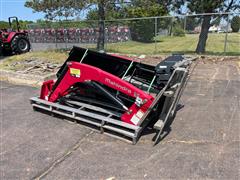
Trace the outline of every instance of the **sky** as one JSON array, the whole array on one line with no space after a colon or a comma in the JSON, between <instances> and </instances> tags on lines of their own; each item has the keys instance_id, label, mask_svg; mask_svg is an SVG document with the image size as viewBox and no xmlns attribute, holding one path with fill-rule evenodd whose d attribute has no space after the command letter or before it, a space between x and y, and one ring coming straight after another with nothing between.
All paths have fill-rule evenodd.
<instances>
[{"instance_id":1,"label":"sky","mask_svg":"<svg viewBox=\"0 0 240 180\"><path fill-rule=\"evenodd\" d=\"M24 5L26 0L0 0L0 21L7 21L9 16L16 16L20 19L18 20L28 20L35 21L38 19L42 19L44 18L44 14L42 13L33 13L32 9L30 8L26 8ZM85 17L86 16L86 12L82 12L81 17ZM185 11L186 10L186 6L183 6L183 10Z\"/></svg>"},{"instance_id":2,"label":"sky","mask_svg":"<svg viewBox=\"0 0 240 180\"><path fill-rule=\"evenodd\" d=\"M28 8L27 8L24 6L25 2L25 0L0 0L0 21L5 20L3 21L7 21L8 17L12 16L16 16L20 19L18 20L30 20L34 21L38 19L40 19L44 17L44 14L42 13L33 13L32 9Z\"/></svg>"}]
</instances>

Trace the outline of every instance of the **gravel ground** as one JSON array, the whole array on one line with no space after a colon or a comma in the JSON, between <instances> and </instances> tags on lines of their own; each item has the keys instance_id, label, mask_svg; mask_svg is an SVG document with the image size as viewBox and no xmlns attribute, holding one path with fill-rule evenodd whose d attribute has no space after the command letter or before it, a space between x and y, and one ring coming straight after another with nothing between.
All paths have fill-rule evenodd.
<instances>
[{"instance_id":1,"label":"gravel ground","mask_svg":"<svg viewBox=\"0 0 240 180\"><path fill-rule=\"evenodd\" d=\"M38 94L40 89L0 82L0 92L1 146L1 161L0 165L1 179L31 179L39 177L46 179L148 179L210 179L239 179L240 155L240 132L239 128L240 122L240 77L239 62L233 61L205 62L204 60L199 62L188 83L180 102L184 107L178 113L172 125L170 134L153 148L151 140L154 134L144 135L136 145L132 145L95 132L83 126L33 111L29 103L29 98Z\"/></svg>"}]
</instances>

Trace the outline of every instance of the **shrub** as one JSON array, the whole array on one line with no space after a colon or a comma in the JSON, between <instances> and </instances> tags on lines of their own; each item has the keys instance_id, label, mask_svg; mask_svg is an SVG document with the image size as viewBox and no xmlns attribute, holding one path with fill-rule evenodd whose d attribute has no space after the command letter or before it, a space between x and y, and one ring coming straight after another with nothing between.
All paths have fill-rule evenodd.
<instances>
[{"instance_id":1,"label":"shrub","mask_svg":"<svg viewBox=\"0 0 240 180\"><path fill-rule=\"evenodd\" d=\"M173 36L177 36L181 37L185 36L185 33L183 29L179 27L175 27L173 30Z\"/></svg>"},{"instance_id":2,"label":"shrub","mask_svg":"<svg viewBox=\"0 0 240 180\"><path fill-rule=\"evenodd\" d=\"M238 16L234 16L231 22L231 27L233 32L238 32L240 28L240 17Z\"/></svg>"},{"instance_id":3,"label":"shrub","mask_svg":"<svg viewBox=\"0 0 240 180\"><path fill-rule=\"evenodd\" d=\"M152 20L148 19L149 20L139 20L132 22L131 21L129 25L130 27L131 36L132 40L142 42L150 42L152 41L154 36L155 36L154 23L153 24Z\"/></svg>"},{"instance_id":4,"label":"shrub","mask_svg":"<svg viewBox=\"0 0 240 180\"><path fill-rule=\"evenodd\" d=\"M130 28L132 40L136 41L145 42L152 42L155 35L155 27L154 25L155 19L140 19L138 20L133 20L128 22L128 24ZM141 17L149 17L163 15L167 13L164 8L163 5L155 2L149 2L147 6L145 1L133 1L134 5L135 6L129 6L126 10L126 14L128 18Z\"/></svg>"}]
</instances>

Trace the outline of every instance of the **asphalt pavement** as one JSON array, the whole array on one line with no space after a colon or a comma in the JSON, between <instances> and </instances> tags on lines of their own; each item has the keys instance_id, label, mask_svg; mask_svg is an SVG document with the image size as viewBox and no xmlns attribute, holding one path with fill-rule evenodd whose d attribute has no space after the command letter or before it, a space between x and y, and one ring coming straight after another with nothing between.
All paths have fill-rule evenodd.
<instances>
[{"instance_id":1,"label":"asphalt pavement","mask_svg":"<svg viewBox=\"0 0 240 180\"><path fill-rule=\"evenodd\" d=\"M27 179L42 178L51 180L56 179L167 179L240 179L239 169L240 165L240 129L240 71L237 62L204 63L200 62L197 66L190 79L180 101L183 106L178 112L171 127L171 132L157 145L153 147L152 139L155 134L148 134L143 136L135 146L99 133L82 125L74 123L34 111L29 102L30 97L38 95L40 90L37 88L0 82L0 98L1 148L0 153L1 161L0 165L1 179Z\"/></svg>"}]
</instances>

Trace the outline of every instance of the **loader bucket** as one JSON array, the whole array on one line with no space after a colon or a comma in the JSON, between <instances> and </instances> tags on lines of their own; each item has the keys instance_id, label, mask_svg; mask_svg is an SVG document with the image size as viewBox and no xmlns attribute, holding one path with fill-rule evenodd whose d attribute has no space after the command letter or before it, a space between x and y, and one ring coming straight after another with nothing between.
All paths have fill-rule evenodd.
<instances>
[{"instance_id":1,"label":"loader bucket","mask_svg":"<svg viewBox=\"0 0 240 180\"><path fill-rule=\"evenodd\" d=\"M155 66L148 65L128 58L101 53L78 47L73 47L68 58L57 73L57 79L55 83L48 81L43 84L41 93L39 97L34 97L30 99L33 108L68 118L93 126L101 132L118 138L130 141L135 144L141 136L144 129L148 127L153 129L157 132L155 143L159 141L169 120L175 116L177 104L182 93L188 77L190 65L193 60L180 55L174 55L167 58Z\"/></svg>"}]
</instances>

